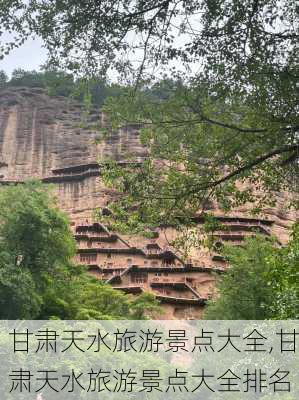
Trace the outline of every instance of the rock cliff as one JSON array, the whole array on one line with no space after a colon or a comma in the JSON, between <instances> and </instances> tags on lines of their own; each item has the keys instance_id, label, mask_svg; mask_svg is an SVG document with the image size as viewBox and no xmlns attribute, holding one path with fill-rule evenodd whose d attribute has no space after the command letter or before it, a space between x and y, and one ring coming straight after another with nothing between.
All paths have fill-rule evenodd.
<instances>
[{"instance_id":1,"label":"rock cliff","mask_svg":"<svg viewBox=\"0 0 299 400\"><path fill-rule=\"evenodd\" d=\"M33 177L57 185L57 192L61 206L66 211L74 218L84 218L90 215L93 209L107 201L110 191L104 188L97 177L99 173L96 162L111 158L120 162L124 161L132 155L136 158L144 157L145 151L139 143L138 132L133 126L125 128L110 136L104 141L97 145L94 141L100 137L99 128L102 117L98 110L94 109L86 116L82 104L64 97L49 97L42 88L10 88L0 92L0 175L2 183L25 180Z\"/></svg>"},{"instance_id":2,"label":"rock cliff","mask_svg":"<svg viewBox=\"0 0 299 400\"><path fill-rule=\"evenodd\" d=\"M94 141L100 137L99 125L103 117L97 109L92 109L87 118L82 104L64 97L49 97L43 89L37 88L25 88L21 87L4 89L0 93L0 182L21 181L34 177L50 183L56 184L58 197L62 207L72 218L80 219L89 217L94 209L107 203L112 191L103 186L98 177L99 173L97 162L103 162L107 157L122 162L129 160L131 155L136 159L146 157L146 152L139 142L138 129L133 126L127 127L108 137L98 145ZM262 217L275 220L277 234L285 241L285 229L293 223L296 217L294 212L289 212L284 209L285 199L285 194L278 194L278 206L274 209L267 209ZM245 206L231 213L237 215L248 215L251 209ZM216 214L221 213L215 209Z\"/></svg>"},{"instance_id":3,"label":"rock cliff","mask_svg":"<svg viewBox=\"0 0 299 400\"><path fill-rule=\"evenodd\" d=\"M119 289L134 293L144 290L152 290L163 303L167 318L197 318L201 316L204 303L213 293L215 277L210 271L222 273L227 266L220 254L206 249L195 249L191 256L191 262L186 264L169 244L176 234L169 226L157 232L157 238L149 240L139 237L119 237L98 224L91 223L94 208L106 206L114 195L112 190L105 188L101 181L99 163L103 163L108 158L112 158L120 163L138 162L146 156L146 149L140 144L138 129L134 126L125 127L95 145L95 141L100 138L100 127L104 117L97 109L93 109L86 115L82 104L64 97L49 97L42 88L6 88L0 92L0 185L14 184L33 177L54 184L60 206L71 216L75 236L78 243L78 261L89 265L91 274L108 281ZM226 227L224 231L215 232L219 242L241 243L247 235L257 230L266 235L275 234L282 244L288 240L289 228L296 219L296 214L285 209L287 193L277 194L278 202L275 208L267 209L260 217L253 217L250 213L250 205L241 207L225 215L214 205L213 212Z\"/></svg>"}]
</instances>

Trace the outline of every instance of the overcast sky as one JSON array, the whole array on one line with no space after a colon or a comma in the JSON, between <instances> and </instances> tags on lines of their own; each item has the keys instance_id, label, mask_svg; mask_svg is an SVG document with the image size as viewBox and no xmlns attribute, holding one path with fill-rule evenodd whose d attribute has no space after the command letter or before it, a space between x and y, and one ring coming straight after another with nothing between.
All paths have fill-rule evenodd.
<instances>
[{"instance_id":1,"label":"overcast sky","mask_svg":"<svg viewBox=\"0 0 299 400\"><path fill-rule=\"evenodd\" d=\"M0 70L4 70L10 78L12 71L20 68L28 71L35 70L39 70L42 64L46 63L47 55L47 51L42 46L43 41L39 38L31 38L26 40L24 44L10 52L9 55L5 56L3 60L0 60ZM150 72L158 78L160 74L164 75L168 71L169 73L171 65L179 69L182 69L181 63L177 63L176 61L173 61L168 64L167 70L155 67L153 71L151 68ZM0 39L3 43L12 41L14 36L5 31ZM183 35L178 35L176 39L177 45L180 46L184 45L189 36L187 34L187 39ZM136 66L142 62L143 56L143 52L135 52L134 57L137 61ZM118 76L113 70L110 70L108 74L111 80L116 81ZM131 34L131 40L133 44L137 40L135 34ZM195 70L199 67L195 64L194 66L190 65L188 66ZM195 19L196 24L198 25L198 23ZM130 54L127 55L130 59Z\"/></svg>"},{"instance_id":2,"label":"overcast sky","mask_svg":"<svg viewBox=\"0 0 299 400\"><path fill-rule=\"evenodd\" d=\"M46 61L46 50L42 46L42 41L39 39L30 39L23 45L19 48L14 50L2 60L0 62L0 70L4 70L9 76L14 69L21 68L27 70L38 70L41 65Z\"/></svg>"}]
</instances>

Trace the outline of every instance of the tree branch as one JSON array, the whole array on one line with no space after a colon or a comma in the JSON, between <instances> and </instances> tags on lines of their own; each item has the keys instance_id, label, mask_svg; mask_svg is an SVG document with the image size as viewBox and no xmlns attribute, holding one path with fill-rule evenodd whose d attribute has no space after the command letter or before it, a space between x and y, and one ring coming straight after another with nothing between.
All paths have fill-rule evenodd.
<instances>
[{"instance_id":1,"label":"tree branch","mask_svg":"<svg viewBox=\"0 0 299 400\"><path fill-rule=\"evenodd\" d=\"M164 8L168 7L171 0L167 0L159 4L155 5L139 11L137 11L133 13L128 14L122 17L131 19L132 18L148 13L148 12L156 10L157 8L161 9L158 11L160 12L162 8Z\"/></svg>"},{"instance_id":2,"label":"tree branch","mask_svg":"<svg viewBox=\"0 0 299 400\"><path fill-rule=\"evenodd\" d=\"M277 155L285 153L299 149L299 144L294 144L296 145L287 145L280 148L272 151L257 158L251 162L235 170L216 181L209 183L211 184L206 187L213 187L217 186L234 177L252 168Z\"/></svg>"}]
</instances>

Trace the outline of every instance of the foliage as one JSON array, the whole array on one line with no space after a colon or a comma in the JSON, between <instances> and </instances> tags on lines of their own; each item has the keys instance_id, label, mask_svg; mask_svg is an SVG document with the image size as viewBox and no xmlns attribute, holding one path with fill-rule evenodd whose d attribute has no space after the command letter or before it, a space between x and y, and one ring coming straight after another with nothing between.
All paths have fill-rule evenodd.
<instances>
[{"instance_id":1,"label":"foliage","mask_svg":"<svg viewBox=\"0 0 299 400\"><path fill-rule=\"evenodd\" d=\"M186 65L196 61L204 66L208 66L211 74L215 75L225 70L232 78L231 82L235 85L234 76L245 79L247 75L263 72L259 67L268 66L269 75L260 78L270 79L272 72L278 72L282 64L295 62L295 47L297 38L296 7L296 0L253 2L249 0L227 0L223 2L213 2L206 0L179 1L175 0L158 1L150 0L146 2L131 0L116 2L105 0L99 4L94 0L84 0L78 4L70 0L64 0L55 5L47 0L9 2L4 0L1 5L0 20L4 30L15 31L14 41L3 43L1 48L3 55L20 45L32 34L38 34L44 41L51 60L55 67L65 65L69 70L102 71L112 67L121 70L133 71L134 67L139 67L139 76L147 67L158 66L169 70L169 61L177 60ZM292 73L291 69L286 69L286 73ZM157 67L151 74L156 73Z\"/></svg>"},{"instance_id":2,"label":"foliage","mask_svg":"<svg viewBox=\"0 0 299 400\"><path fill-rule=\"evenodd\" d=\"M122 86L114 83L110 83L106 80L100 77L96 78L96 77L91 78L87 77L83 77L76 80L75 79L73 92L71 94L73 97L83 102L88 110L90 106L96 106L100 107L105 103L106 98L111 97L116 97L120 95L123 91Z\"/></svg>"},{"instance_id":3,"label":"foliage","mask_svg":"<svg viewBox=\"0 0 299 400\"><path fill-rule=\"evenodd\" d=\"M59 70L46 70L41 73L42 74L44 87L46 88L49 95L52 96L63 96L68 97L73 93L75 84L73 75L64 72Z\"/></svg>"},{"instance_id":4,"label":"foliage","mask_svg":"<svg viewBox=\"0 0 299 400\"><path fill-rule=\"evenodd\" d=\"M4 72L6 71L0 70L0 88L4 87L6 84L8 80L8 77L6 73Z\"/></svg>"},{"instance_id":5,"label":"foliage","mask_svg":"<svg viewBox=\"0 0 299 400\"><path fill-rule=\"evenodd\" d=\"M206 319L244 319L248 320L267 319L298 319L298 303L299 299L298 270L299 263L298 252L298 226L293 229L293 237L287 247L280 248L272 242L262 237L248 239L244 247L224 247L224 253L230 264L230 269L220 280L217 287L218 295L217 299L209 302L205 316Z\"/></svg>"},{"instance_id":6,"label":"foliage","mask_svg":"<svg viewBox=\"0 0 299 400\"><path fill-rule=\"evenodd\" d=\"M9 86L15 86L36 87L44 87L44 85L43 74L39 72L32 70L34 71L27 71L23 69L20 68L13 70L11 78L8 83Z\"/></svg>"},{"instance_id":7,"label":"foliage","mask_svg":"<svg viewBox=\"0 0 299 400\"><path fill-rule=\"evenodd\" d=\"M284 189L298 190L298 81L298 26L295 0L252 1L229 0L217 2L207 0L179 1L122 1L118 2L86 0L79 4L66 0L55 5L47 0L4 2L0 11L0 19L5 29L16 31L16 40L2 44L2 53L8 52L32 34L39 34L49 52L48 66L55 69L61 68L87 80L85 100L90 103L92 79L102 77L109 70L115 70L128 82L128 90L108 101L105 110L110 114L113 126L117 127L130 123L138 123L142 129L142 141L149 149L149 159L136 171L109 172L107 180L122 191L124 196L117 206L119 214L115 216L118 221L127 210L135 210L133 221L128 212L129 226L138 230L142 224L157 225L167 220L189 224L192 213L205 209L209 200L215 200L225 209L247 202L255 202L254 208L257 213L265 205L274 205L276 192ZM157 80L165 75L165 79L157 84Z\"/></svg>"},{"instance_id":8,"label":"foliage","mask_svg":"<svg viewBox=\"0 0 299 400\"><path fill-rule=\"evenodd\" d=\"M276 254L272 254L267 261L271 268L270 273L270 283L275 293L275 296L270 307L275 319L298 319L299 315L298 311L299 309L299 281L298 277L299 273L299 224L297 223L293 228L291 239L289 244L287 247L283 248Z\"/></svg>"},{"instance_id":9,"label":"foliage","mask_svg":"<svg viewBox=\"0 0 299 400\"><path fill-rule=\"evenodd\" d=\"M123 91L123 87L114 83L110 83L106 80L102 78L97 78L83 77L75 79L74 75L61 70L46 66L44 66L42 71L28 71L21 69L14 69L10 80L4 71L0 71L0 87L27 87L32 88L36 87L45 89L50 96L58 96L71 97L84 103L87 109L92 106L102 106L107 97L114 97L120 95Z\"/></svg>"},{"instance_id":10,"label":"foliage","mask_svg":"<svg viewBox=\"0 0 299 400\"><path fill-rule=\"evenodd\" d=\"M137 297L126 295L122 292L114 289L109 285L89 276L84 268L77 267L61 271L61 279L54 278L50 279L46 290L44 294L45 304L41 312L43 319L67 319L78 320L95 319L99 320L114 319L144 319L147 315L160 310L158 303L152 295L146 293Z\"/></svg>"},{"instance_id":11,"label":"foliage","mask_svg":"<svg viewBox=\"0 0 299 400\"><path fill-rule=\"evenodd\" d=\"M295 125L298 117L290 109L288 122L280 120L275 121L268 111L260 107L254 108L244 99L231 97L229 104L224 98L220 99L205 95L205 88L201 88L195 83L187 87L179 84L167 100L153 99L144 91L129 93L107 101L104 109L111 115L115 128L123 124L139 123L141 129L141 140L148 149L148 159L138 168L119 168L115 165L109 164L104 177L106 183L117 188L124 195L111 209L115 217L113 222L128 219L131 224L133 218L138 223L150 226L168 222L180 225L190 223L194 214L208 209L211 202L216 201L222 209L227 210L248 202L253 203L253 212L258 213L264 206L274 206L276 193L283 190L297 191L298 164L296 160L298 153L296 130L288 127L292 119ZM296 206L296 195L289 197L290 202L285 206ZM133 216L131 210L136 210Z\"/></svg>"},{"instance_id":12,"label":"foliage","mask_svg":"<svg viewBox=\"0 0 299 400\"><path fill-rule=\"evenodd\" d=\"M70 258L74 255L75 245L69 229L68 220L52 203L48 194L41 185L36 182L31 182L26 185L19 185L14 187L2 188L0 194L0 228L1 296L1 318L38 318L43 301L43 293L46 289L48 280L50 276L54 277L57 270L70 264Z\"/></svg>"},{"instance_id":13,"label":"foliage","mask_svg":"<svg viewBox=\"0 0 299 400\"><path fill-rule=\"evenodd\" d=\"M20 268L28 268L35 276L36 281L42 286L43 282L43 274L54 272L56 267L69 264L71 258L75 253L75 243L69 228L69 222L66 216L58 210L57 206L51 202L49 195L39 183L33 181L24 186L20 185L2 189L0 199L0 225L1 247L6 251L13 256Z\"/></svg>"},{"instance_id":14,"label":"foliage","mask_svg":"<svg viewBox=\"0 0 299 400\"><path fill-rule=\"evenodd\" d=\"M17 268L10 254L1 251L0 256L0 319L30 319L36 317L39 313L42 302L42 297L37 293L36 285L31 273L28 270Z\"/></svg>"},{"instance_id":15,"label":"foliage","mask_svg":"<svg viewBox=\"0 0 299 400\"><path fill-rule=\"evenodd\" d=\"M219 282L218 286L219 298L208 305L205 317L208 319L234 319L238 320L249 319L255 320L268 318L268 305L272 299L272 289L267 283L267 276L269 272L269 266L266 260L273 250L272 244L260 238L257 239L248 239L244 248L226 248L225 254L230 264L230 268Z\"/></svg>"},{"instance_id":16,"label":"foliage","mask_svg":"<svg viewBox=\"0 0 299 400\"><path fill-rule=\"evenodd\" d=\"M111 287L89 276L83 267L75 266L72 261L76 248L74 239L69 227L69 220L59 209L46 188L41 183L33 181L25 184L0 189L0 317L4 319L91 319L144 318L144 313L158 309L158 302L149 295L144 295L139 298L131 297L115 290Z\"/></svg>"},{"instance_id":17,"label":"foliage","mask_svg":"<svg viewBox=\"0 0 299 400\"><path fill-rule=\"evenodd\" d=\"M50 2L46 0L1 2L0 21L5 30L15 31L14 41L1 44L0 51L4 56L31 35L36 34L42 38L49 53L49 67L77 74L76 82L80 82L79 91L88 106L92 101L92 84L94 77L98 81L109 71L113 70L128 83L127 91L116 89L117 95L106 101L105 110L110 116L113 130L125 125L136 124L141 128L141 141L148 149L148 158L139 167L120 168L114 163L107 164L104 178L106 183L117 188L122 195L110 206L112 213L107 221L116 229L137 232L167 223L176 226L192 226L194 214L206 212L216 202L224 210L249 202L253 204L253 212L258 213L264 206L274 206L277 191L290 190L290 204L284 205L298 207L298 121L298 30L297 5L295 0L275 0L267 1L235 0L215 1L205 0L127 1L96 0ZM248 252L258 260L255 266L249 256L241 249L231 256L236 265L242 260L262 278L269 270L267 259L273 249L267 242L250 243ZM248 314L255 318L266 317L266 310L260 303L267 303L269 287L256 280L250 282L251 274L246 274L254 293L261 293L259 303L253 296L245 300L251 305ZM244 304L238 312L247 315ZM237 268L236 274L242 277L243 270ZM228 274L228 285L232 285L232 276ZM235 288L235 299L242 293ZM284 293L285 282L278 286ZM283 263L292 263L281 255ZM246 289L246 282L241 281L241 288ZM280 309L280 316L289 313ZM256 250L259 245L261 253Z\"/></svg>"}]
</instances>

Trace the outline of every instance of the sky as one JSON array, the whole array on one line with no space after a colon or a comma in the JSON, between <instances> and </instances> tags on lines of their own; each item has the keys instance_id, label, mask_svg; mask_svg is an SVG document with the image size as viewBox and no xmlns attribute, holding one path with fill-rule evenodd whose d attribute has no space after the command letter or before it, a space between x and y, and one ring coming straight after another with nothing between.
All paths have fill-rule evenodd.
<instances>
[{"instance_id":1,"label":"sky","mask_svg":"<svg viewBox=\"0 0 299 400\"><path fill-rule=\"evenodd\" d=\"M21 68L27 70L38 70L41 65L46 61L46 50L42 47L42 43L41 39L30 39L25 42L20 48L15 49L8 55L4 59L0 61L0 70L3 70L10 76L14 69ZM5 41L5 36L3 38Z\"/></svg>"},{"instance_id":2,"label":"sky","mask_svg":"<svg viewBox=\"0 0 299 400\"><path fill-rule=\"evenodd\" d=\"M0 61L0 70L4 70L10 79L13 70L18 69L23 69L27 71L35 70L39 70L42 64L46 63L47 57L47 52L43 45L42 39L38 37L34 38L27 39L23 45L13 50ZM4 31L0 38L1 42L11 42L13 39L13 34ZM113 81L117 81L119 75L111 69L108 74L109 78ZM140 64L143 57L143 52L138 53L134 52L134 59L136 58L138 64ZM176 37L177 45L183 45L185 40L181 37ZM178 68L181 66L175 61L169 64L169 67L173 65ZM136 39L136 35L132 35L131 39L132 45ZM159 69L156 68L155 72L151 70L151 73L159 75ZM166 71L162 71L163 75ZM130 55L128 55L129 59Z\"/></svg>"},{"instance_id":3,"label":"sky","mask_svg":"<svg viewBox=\"0 0 299 400\"><path fill-rule=\"evenodd\" d=\"M0 70L4 70L10 79L12 72L16 69L23 69L27 71L35 70L39 70L42 64L46 63L47 56L47 52L43 45L42 39L38 37L34 38L32 38L26 40L24 44L13 50L0 61ZM168 65L167 71L163 70L161 71L156 66L154 70L149 71L154 75L159 76L160 72L163 76L168 70L169 72L171 66L175 66L177 69L181 69L180 63L173 61ZM10 34L4 31L0 38L1 42L11 42L13 39L13 33ZM139 66L143 58L143 52L138 53L134 52L134 58L137 62L135 66ZM179 34L176 39L177 45L180 46L184 45L186 38ZM118 75L115 71L111 70L108 73L109 78L113 81L117 81ZM132 45L137 39L135 33L131 38ZM131 59L129 53L127 56ZM194 69L197 69L196 64Z\"/></svg>"}]
</instances>

